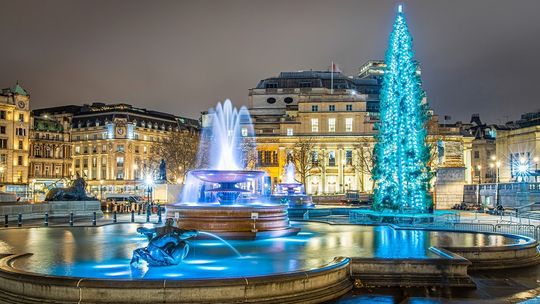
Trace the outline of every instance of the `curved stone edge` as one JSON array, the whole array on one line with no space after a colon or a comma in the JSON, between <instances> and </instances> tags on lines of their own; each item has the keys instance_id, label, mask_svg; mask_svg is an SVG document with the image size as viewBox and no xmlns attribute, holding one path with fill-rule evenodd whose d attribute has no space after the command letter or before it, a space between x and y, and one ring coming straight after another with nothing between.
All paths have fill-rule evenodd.
<instances>
[{"instance_id":1,"label":"curved stone edge","mask_svg":"<svg viewBox=\"0 0 540 304\"><path fill-rule=\"evenodd\" d=\"M463 233L480 233L488 235L500 235L515 239L524 239L528 242L521 244L512 244L500 246L480 247L454 247L446 246L442 248L447 250L469 260L472 264L468 267L470 271L485 270L509 269L526 267L540 264L539 242L532 238L526 236L495 232L487 232L468 230L439 229L422 227L402 227L390 224L385 225L397 230L414 230L441 231ZM300 220L294 219L295 222L314 222L332 225L355 225L346 223L333 223L328 221L316 220Z\"/></svg>"},{"instance_id":2,"label":"curved stone edge","mask_svg":"<svg viewBox=\"0 0 540 304\"><path fill-rule=\"evenodd\" d=\"M164 303L319 303L333 299L345 294L352 288L352 282L349 277L350 269L350 258L337 257L332 262L318 269L258 277L197 280L117 280L95 279L41 275L16 269L12 265L16 259L32 255L28 253L8 256L0 259L0 302L7 303L147 303L157 302Z\"/></svg>"}]
</instances>

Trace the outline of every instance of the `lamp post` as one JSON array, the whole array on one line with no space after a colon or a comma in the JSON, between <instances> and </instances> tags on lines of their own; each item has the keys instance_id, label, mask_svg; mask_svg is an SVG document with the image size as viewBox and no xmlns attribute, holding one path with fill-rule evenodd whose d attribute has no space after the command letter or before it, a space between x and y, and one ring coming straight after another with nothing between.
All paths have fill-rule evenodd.
<instances>
[{"instance_id":1,"label":"lamp post","mask_svg":"<svg viewBox=\"0 0 540 304\"><path fill-rule=\"evenodd\" d=\"M477 165L478 173L478 177L477 194L477 204L479 208L480 206L480 199L481 201L480 194L481 176L481 171L482 167L481 165Z\"/></svg>"},{"instance_id":2,"label":"lamp post","mask_svg":"<svg viewBox=\"0 0 540 304\"><path fill-rule=\"evenodd\" d=\"M496 162L494 163L490 163L490 168L494 168L496 171L495 170L496 175L495 179L496 187L495 197L496 205L497 209L500 205L500 195L499 191L500 175L500 170L501 162L496 160L496 156L492 156L491 160Z\"/></svg>"},{"instance_id":3,"label":"lamp post","mask_svg":"<svg viewBox=\"0 0 540 304\"><path fill-rule=\"evenodd\" d=\"M153 182L153 178L149 173L145 178L145 183L147 187L147 201L148 205L150 204L151 200L151 195Z\"/></svg>"},{"instance_id":4,"label":"lamp post","mask_svg":"<svg viewBox=\"0 0 540 304\"><path fill-rule=\"evenodd\" d=\"M539 176L538 167L539 157L534 157L533 160L535 164L535 183L539 182L538 181L538 174Z\"/></svg>"},{"instance_id":5,"label":"lamp post","mask_svg":"<svg viewBox=\"0 0 540 304\"><path fill-rule=\"evenodd\" d=\"M342 160L342 170L341 174L342 172L341 181L341 187L344 194L345 192L345 179L344 181L345 173L345 164L346 164L345 160Z\"/></svg>"},{"instance_id":6,"label":"lamp post","mask_svg":"<svg viewBox=\"0 0 540 304\"><path fill-rule=\"evenodd\" d=\"M35 191L36 183L37 180L35 178L31 180L32 182L32 202L35 203L36 199Z\"/></svg>"},{"instance_id":7,"label":"lamp post","mask_svg":"<svg viewBox=\"0 0 540 304\"><path fill-rule=\"evenodd\" d=\"M103 200L103 188L104 180L101 179L100 182L100 188L99 186L100 192L100 200Z\"/></svg>"}]
</instances>

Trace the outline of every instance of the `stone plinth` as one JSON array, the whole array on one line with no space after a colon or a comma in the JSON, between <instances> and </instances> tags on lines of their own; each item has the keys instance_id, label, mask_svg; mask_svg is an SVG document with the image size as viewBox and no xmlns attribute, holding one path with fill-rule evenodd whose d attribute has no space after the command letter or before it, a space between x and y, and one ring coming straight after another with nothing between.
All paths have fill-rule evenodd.
<instances>
[{"instance_id":1,"label":"stone plinth","mask_svg":"<svg viewBox=\"0 0 540 304\"><path fill-rule=\"evenodd\" d=\"M463 198L465 179L465 167L442 167L437 170L435 186L435 205L436 209L451 209L456 204L463 202Z\"/></svg>"}]
</instances>

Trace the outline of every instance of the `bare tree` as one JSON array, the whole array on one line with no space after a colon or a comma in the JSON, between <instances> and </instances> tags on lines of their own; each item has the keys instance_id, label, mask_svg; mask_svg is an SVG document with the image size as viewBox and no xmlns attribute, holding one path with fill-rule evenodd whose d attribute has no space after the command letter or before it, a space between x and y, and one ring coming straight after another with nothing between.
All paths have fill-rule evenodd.
<instances>
[{"instance_id":1,"label":"bare tree","mask_svg":"<svg viewBox=\"0 0 540 304\"><path fill-rule=\"evenodd\" d=\"M255 138L253 137L249 137L251 138L244 138L244 139L241 144L242 165L243 165L245 169L250 170L252 170L256 168L258 164L258 152Z\"/></svg>"},{"instance_id":2,"label":"bare tree","mask_svg":"<svg viewBox=\"0 0 540 304\"><path fill-rule=\"evenodd\" d=\"M374 157L373 150L373 142L368 138L361 137L355 145L355 156L352 160L352 165L354 169L359 173L360 185L360 191L365 192L365 185L364 175L370 175L370 180L373 184L372 174Z\"/></svg>"},{"instance_id":3,"label":"bare tree","mask_svg":"<svg viewBox=\"0 0 540 304\"><path fill-rule=\"evenodd\" d=\"M308 177L312 175L314 169L318 168L318 160L314 159L316 156L314 149L315 147L315 143L312 137L306 138L301 136L298 141L294 145L289 155L289 160L294 164L296 171L300 176L301 182L305 185Z\"/></svg>"},{"instance_id":4,"label":"bare tree","mask_svg":"<svg viewBox=\"0 0 540 304\"><path fill-rule=\"evenodd\" d=\"M163 141L154 145L155 152L158 157L164 159L167 165L167 176L174 181L179 180L184 180L187 172L196 167L199 139L199 135L197 132L185 131L180 131L176 132L171 132L170 136ZM153 170L157 169L156 164L148 164L153 168L148 168Z\"/></svg>"}]
</instances>

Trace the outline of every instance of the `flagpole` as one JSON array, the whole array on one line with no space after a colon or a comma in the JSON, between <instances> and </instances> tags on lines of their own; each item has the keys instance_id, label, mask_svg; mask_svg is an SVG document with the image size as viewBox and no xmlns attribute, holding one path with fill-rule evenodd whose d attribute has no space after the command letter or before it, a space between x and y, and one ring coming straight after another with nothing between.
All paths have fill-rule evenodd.
<instances>
[{"instance_id":1,"label":"flagpole","mask_svg":"<svg viewBox=\"0 0 540 304\"><path fill-rule=\"evenodd\" d=\"M332 60L331 65L331 86L330 91L332 95L333 93L333 81L334 67L334 63Z\"/></svg>"}]
</instances>

